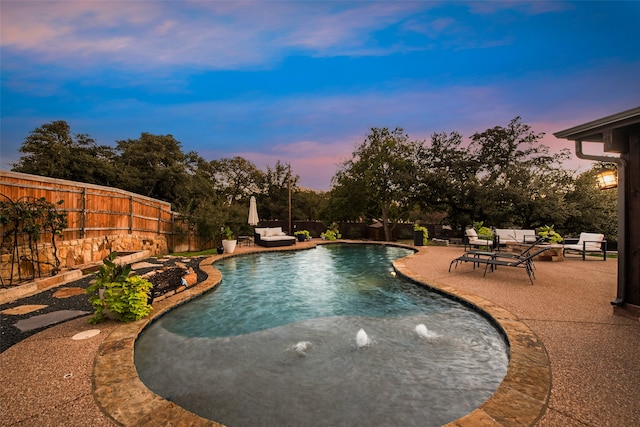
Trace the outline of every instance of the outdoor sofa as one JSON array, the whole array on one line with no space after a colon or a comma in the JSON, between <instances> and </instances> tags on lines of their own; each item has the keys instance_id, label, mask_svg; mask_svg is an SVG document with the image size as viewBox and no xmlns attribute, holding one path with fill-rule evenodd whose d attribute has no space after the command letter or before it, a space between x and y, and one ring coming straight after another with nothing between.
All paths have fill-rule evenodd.
<instances>
[{"instance_id":1,"label":"outdoor sofa","mask_svg":"<svg viewBox=\"0 0 640 427\"><path fill-rule=\"evenodd\" d=\"M494 233L496 242L496 247L510 243L531 243L535 242L538 238L535 230L525 229L495 229Z\"/></svg>"},{"instance_id":2,"label":"outdoor sofa","mask_svg":"<svg viewBox=\"0 0 640 427\"><path fill-rule=\"evenodd\" d=\"M254 233L254 240L255 244L265 247L273 247L294 245L296 242L296 236L290 236L283 232L281 227L270 227L268 228L255 228Z\"/></svg>"}]
</instances>

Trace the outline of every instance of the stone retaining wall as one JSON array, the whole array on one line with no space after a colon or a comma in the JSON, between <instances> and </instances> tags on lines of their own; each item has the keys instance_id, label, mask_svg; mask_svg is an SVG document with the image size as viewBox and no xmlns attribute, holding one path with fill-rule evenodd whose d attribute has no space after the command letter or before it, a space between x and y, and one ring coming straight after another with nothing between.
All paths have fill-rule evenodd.
<instances>
[{"instance_id":1,"label":"stone retaining wall","mask_svg":"<svg viewBox=\"0 0 640 427\"><path fill-rule=\"evenodd\" d=\"M168 253L168 245L165 237L158 235L153 237L128 234L124 234L56 242L57 252L60 263L60 269L69 269L102 261L111 251L122 252L129 252L148 251L150 256L154 256ZM37 267L28 259L32 259L30 248L20 248L18 254L16 263L12 266L12 254L8 253L2 254L0 268L0 272L4 284L17 284L18 278L24 279L34 277L34 269L37 273ZM37 249L40 266L40 278L49 275L55 264L55 258L53 252L53 246L49 244L39 244ZM35 277L39 277L36 272Z\"/></svg>"}]
</instances>

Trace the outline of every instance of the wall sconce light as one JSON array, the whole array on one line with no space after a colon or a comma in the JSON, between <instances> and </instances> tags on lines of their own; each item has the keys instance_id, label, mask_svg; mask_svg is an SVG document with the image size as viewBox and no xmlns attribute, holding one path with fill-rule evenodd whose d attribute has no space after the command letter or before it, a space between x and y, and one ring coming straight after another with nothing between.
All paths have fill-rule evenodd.
<instances>
[{"instance_id":1,"label":"wall sconce light","mask_svg":"<svg viewBox=\"0 0 640 427\"><path fill-rule=\"evenodd\" d=\"M596 177L598 185L601 190L615 188L617 187L618 183L616 170L609 168L602 168L597 172Z\"/></svg>"}]
</instances>

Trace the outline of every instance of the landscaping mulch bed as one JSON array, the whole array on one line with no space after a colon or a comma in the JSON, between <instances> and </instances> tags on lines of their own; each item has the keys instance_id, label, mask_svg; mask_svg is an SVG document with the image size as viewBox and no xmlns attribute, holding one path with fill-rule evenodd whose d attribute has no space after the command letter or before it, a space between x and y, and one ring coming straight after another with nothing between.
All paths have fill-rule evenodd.
<instances>
[{"instance_id":1,"label":"landscaping mulch bed","mask_svg":"<svg viewBox=\"0 0 640 427\"><path fill-rule=\"evenodd\" d=\"M79 288L86 289L94 278L95 274L85 276L78 280L66 283L58 287L43 291L37 294L0 305L0 312L8 309L26 305L43 305L47 307L25 314L12 315L0 313L0 353L26 338L54 325L50 325L40 328L23 332L14 325L19 321L40 315L63 310L77 310L93 313L93 308L88 300L88 296L84 293L63 298L55 297L54 294L64 288ZM159 265L156 267L152 267L136 270L135 274L142 276L154 270L159 270L154 274L146 278L154 284L151 297L155 298L181 286L181 280L186 271L182 266L193 269L197 276L197 284L206 279L207 275L198 267L204 257L185 258L170 257L162 259L161 265L156 257L141 261ZM165 271L159 271L164 265ZM177 262L181 266L176 266Z\"/></svg>"}]
</instances>

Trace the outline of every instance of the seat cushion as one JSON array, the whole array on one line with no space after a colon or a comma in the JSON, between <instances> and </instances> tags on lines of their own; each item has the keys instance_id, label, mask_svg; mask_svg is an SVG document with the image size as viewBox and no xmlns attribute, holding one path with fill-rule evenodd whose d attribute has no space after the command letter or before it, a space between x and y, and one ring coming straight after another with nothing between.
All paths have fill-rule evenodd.
<instances>
[{"instance_id":1,"label":"seat cushion","mask_svg":"<svg viewBox=\"0 0 640 427\"><path fill-rule=\"evenodd\" d=\"M470 238L477 238L478 236L476 230L472 228L465 230L465 235Z\"/></svg>"},{"instance_id":2,"label":"seat cushion","mask_svg":"<svg viewBox=\"0 0 640 427\"><path fill-rule=\"evenodd\" d=\"M598 252L602 251L600 244L595 245L591 244L587 244L583 246L582 244L565 244L563 246L565 250L573 250L582 252L584 247L585 252Z\"/></svg>"},{"instance_id":3,"label":"seat cushion","mask_svg":"<svg viewBox=\"0 0 640 427\"><path fill-rule=\"evenodd\" d=\"M469 238L469 244L472 245L491 246L493 245L493 241L491 240L482 239L478 238Z\"/></svg>"},{"instance_id":4,"label":"seat cushion","mask_svg":"<svg viewBox=\"0 0 640 427\"><path fill-rule=\"evenodd\" d=\"M262 238L261 239L261 240L268 241L280 241L293 240L297 239L293 236L283 235L278 235L276 236L266 236Z\"/></svg>"},{"instance_id":5,"label":"seat cushion","mask_svg":"<svg viewBox=\"0 0 640 427\"><path fill-rule=\"evenodd\" d=\"M598 244L604 240L604 236L603 234L595 233L588 233L584 232L580 234L580 236L578 244L582 245L583 242L587 242L588 245L593 245Z\"/></svg>"},{"instance_id":6,"label":"seat cushion","mask_svg":"<svg viewBox=\"0 0 640 427\"><path fill-rule=\"evenodd\" d=\"M255 228L254 232L260 235L260 237L265 237L267 233L268 228Z\"/></svg>"},{"instance_id":7,"label":"seat cushion","mask_svg":"<svg viewBox=\"0 0 640 427\"><path fill-rule=\"evenodd\" d=\"M267 235L264 237L268 237L285 235L286 234L282 232L282 227L272 227L267 229Z\"/></svg>"},{"instance_id":8,"label":"seat cushion","mask_svg":"<svg viewBox=\"0 0 640 427\"><path fill-rule=\"evenodd\" d=\"M535 230L521 229L523 230L514 230L515 236L518 243L532 243L536 241L537 239Z\"/></svg>"}]
</instances>

